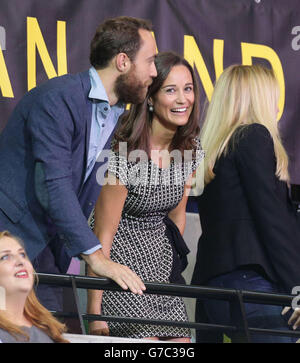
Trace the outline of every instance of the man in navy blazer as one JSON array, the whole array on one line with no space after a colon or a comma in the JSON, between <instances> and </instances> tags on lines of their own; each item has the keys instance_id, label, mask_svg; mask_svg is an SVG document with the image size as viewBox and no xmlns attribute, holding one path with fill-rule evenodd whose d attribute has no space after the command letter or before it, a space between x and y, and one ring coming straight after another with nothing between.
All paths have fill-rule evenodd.
<instances>
[{"instance_id":1,"label":"man in navy blazer","mask_svg":"<svg viewBox=\"0 0 300 363\"><path fill-rule=\"evenodd\" d=\"M72 256L80 256L89 264L95 274L113 279L124 289L128 288L135 293L142 293L144 286L141 280L127 267L114 263L104 257L99 241L88 226L87 217L94 206L99 194L100 186L96 179L98 167L97 159L103 149L109 147L109 141L119 116L124 110L125 103L139 103L143 101L153 77L157 75L154 62L156 47L149 22L140 19L125 17L109 19L99 26L92 42L90 59L93 67L88 71L75 75L66 75L52 79L27 93L18 104L0 137L0 230L7 230L23 239L28 254L38 272L66 272Z\"/></svg>"}]
</instances>

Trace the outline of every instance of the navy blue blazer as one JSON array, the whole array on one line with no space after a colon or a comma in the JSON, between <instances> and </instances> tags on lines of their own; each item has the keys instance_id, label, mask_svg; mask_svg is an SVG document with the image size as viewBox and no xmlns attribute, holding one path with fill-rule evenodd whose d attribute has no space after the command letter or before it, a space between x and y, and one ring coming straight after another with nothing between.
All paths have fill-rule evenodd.
<instances>
[{"instance_id":1,"label":"navy blue blazer","mask_svg":"<svg viewBox=\"0 0 300 363\"><path fill-rule=\"evenodd\" d=\"M55 78L32 90L25 95L16 107L0 137L0 230L7 230L23 239L30 259L34 259L54 236L58 234L59 239L64 245L69 256L76 256L100 243L87 224L87 218L93 207L99 194L100 187L96 181L97 164L86 183L84 183L86 168L92 112L92 101L87 97L91 87L88 71L75 75L67 75Z\"/></svg>"},{"instance_id":2,"label":"navy blue blazer","mask_svg":"<svg viewBox=\"0 0 300 363\"><path fill-rule=\"evenodd\" d=\"M275 174L276 164L273 141L268 131L263 125L253 124L236 131L230 142L229 153L222 155L215 165L214 171L216 176L205 188L203 194L197 198L202 228L202 234L199 241L195 268L192 281L193 284L204 284L212 278L246 266L259 272L268 279L277 283L289 294L292 287L300 285L300 230L299 217L290 199L286 183L279 180Z\"/></svg>"}]
</instances>

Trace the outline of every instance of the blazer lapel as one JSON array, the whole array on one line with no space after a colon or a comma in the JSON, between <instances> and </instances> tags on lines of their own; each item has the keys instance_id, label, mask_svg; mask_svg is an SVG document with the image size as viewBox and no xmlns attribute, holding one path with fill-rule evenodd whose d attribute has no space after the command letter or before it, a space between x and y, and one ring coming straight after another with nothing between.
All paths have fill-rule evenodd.
<instances>
[{"instance_id":1,"label":"blazer lapel","mask_svg":"<svg viewBox=\"0 0 300 363\"><path fill-rule=\"evenodd\" d=\"M89 147L90 134L91 130L92 110L92 102L88 97L91 86L89 74L89 72L87 71L80 74L80 76L82 81L84 96L86 102L86 106L84 111L83 113L85 120L85 125L86 129L85 136L85 145L84 166L81 181L81 185L80 189L82 189L84 182L87 164Z\"/></svg>"}]
</instances>

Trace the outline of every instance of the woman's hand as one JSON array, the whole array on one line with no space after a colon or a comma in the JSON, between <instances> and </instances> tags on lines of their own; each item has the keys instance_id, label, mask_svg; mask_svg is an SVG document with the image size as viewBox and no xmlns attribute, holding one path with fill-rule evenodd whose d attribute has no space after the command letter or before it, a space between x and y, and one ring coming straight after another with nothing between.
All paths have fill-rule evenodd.
<instances>
[{"instance_id":1,"label":"woman's hand","mask_svg":"<svg viewBox=\"0 0 300 363\"><path fill-rule=\"evenodd\" d=\"M94 321L89 323L89 333L90 335L109 336L109 331L108 324L104 321Z\"/></svg>"},{"instance_id":2,"label":"woman's hand","mask_svg":"<svg viewBox=\"0 0 300 363\"><path fill-rule=\"evenodd\" d=\"M300 308L296 308L291 316L288 321L288 325L292 325L293 323L293 328L294 330L298 328L300 325ZM282 312L282 315L286 314L291 308L289 307L285 307Z\"/></svg>"}]
</instances>

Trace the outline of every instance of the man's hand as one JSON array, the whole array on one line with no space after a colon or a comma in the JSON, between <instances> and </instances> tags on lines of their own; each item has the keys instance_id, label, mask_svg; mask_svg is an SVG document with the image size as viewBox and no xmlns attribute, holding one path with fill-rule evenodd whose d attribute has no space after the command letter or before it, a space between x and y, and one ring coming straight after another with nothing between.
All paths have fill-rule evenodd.
<instances>
[{"instance_id":1,"label":"man's hand","mask_svg":"<svg viewBox=\"0 0 300 363\"><path fill-rule=\"evenodd\" d=\"M101 249L100 249L95 252L89 255L81 255L84 260L88 263L91 269L94 273L100 277L105 277L109 278L113 280L120 286L125 290L130 289L134 294L138 294L143 295L143 290L147 290L141 279L131 270L126 266L116 263L106 258L103 253Z\"/></svg>"}]
</instances>

